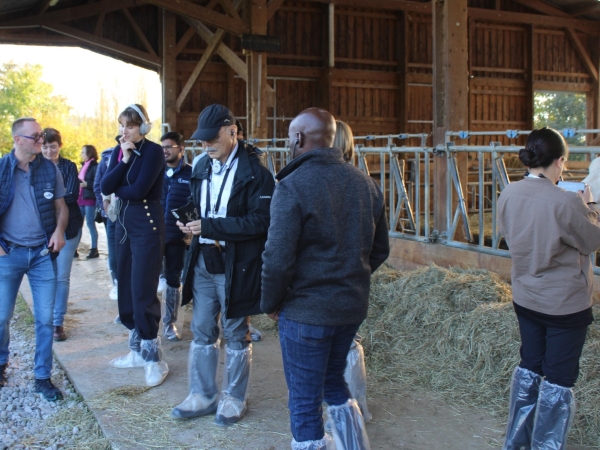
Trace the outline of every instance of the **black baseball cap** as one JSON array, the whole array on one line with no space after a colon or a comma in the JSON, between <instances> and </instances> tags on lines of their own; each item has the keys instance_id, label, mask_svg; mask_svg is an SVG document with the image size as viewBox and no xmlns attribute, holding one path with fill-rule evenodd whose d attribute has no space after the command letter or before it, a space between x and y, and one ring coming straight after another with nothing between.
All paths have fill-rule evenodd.
<instances>
[{"instance_id":1,"label":"black baseball cap","mask_svg":"<svg viewBox=\"0 0 600 450\"><path fill-rule=\"evenodd\" d=\"M229 109L222 105L214 104L205 108L200 114L198 120L198 125L197 129L193 134L190 139L191 140L210 141L216 137L221 127L226 126L233 125L236 123L236 119Z\"/></svg>"}]
</instances>

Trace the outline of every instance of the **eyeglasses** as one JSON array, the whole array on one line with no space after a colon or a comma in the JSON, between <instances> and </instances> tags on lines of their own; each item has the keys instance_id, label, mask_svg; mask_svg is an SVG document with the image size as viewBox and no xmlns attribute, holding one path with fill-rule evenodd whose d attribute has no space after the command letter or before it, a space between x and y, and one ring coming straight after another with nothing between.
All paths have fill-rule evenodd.
<instances>
[{"instance_id":1,"label":"eyeglasses","mask_svg":"<svg viewBox=\"0 0 600 450\"><path fill-rule=\"evenodd\" d=\"M175 144L174 145L170 145L162 146L162 149L165 150L173 148L179 148L180 146Z\"/></svg>"},{"instance_id":2,"label":"eyeglasses","mask_svg":"<svg viewBox=\"0 0 600 450\"><path fill-rule=\"evenodd\" d=\"M36 133L31 136L21 135L15 135L17 136L33 140L36 143L40 141L45 139L45 133Z\"/></svg>"}]
</instances>

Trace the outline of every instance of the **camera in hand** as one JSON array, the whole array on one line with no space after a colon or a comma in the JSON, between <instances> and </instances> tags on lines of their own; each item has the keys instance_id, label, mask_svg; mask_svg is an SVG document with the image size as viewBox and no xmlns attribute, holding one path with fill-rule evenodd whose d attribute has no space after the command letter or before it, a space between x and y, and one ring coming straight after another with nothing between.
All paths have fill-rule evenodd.
<instances>
[{"instance_id":1,"label":"camera in hand","mask_svg":"<svg viewBox=\"0 0 600 450\"><path fill-rule=\"evenodd\" d=\"M175 218L177 218L181 223L186 224L195 221L199 220L200 216L197 208L192 201L191 201L179 208L171 210L171 212Z\"/></svg>"}]
</instances>

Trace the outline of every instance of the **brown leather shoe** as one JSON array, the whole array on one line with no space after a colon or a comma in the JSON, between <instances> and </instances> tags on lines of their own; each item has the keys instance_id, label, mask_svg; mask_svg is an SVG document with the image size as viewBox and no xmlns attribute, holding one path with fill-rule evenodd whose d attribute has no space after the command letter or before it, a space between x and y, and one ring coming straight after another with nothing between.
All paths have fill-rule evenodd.
<instances>
[{"instance_id":1,"label":"brown leather shoe","mask_svg":"<svg viewBox=\"0 0 600 450\"><path fill-rule=\"evenodd\" d=\"M64 326L55 326L54 329L53 337L54 341L63 341L67 339L67 336L64 330Z\"/></svg>"}]
</instances>

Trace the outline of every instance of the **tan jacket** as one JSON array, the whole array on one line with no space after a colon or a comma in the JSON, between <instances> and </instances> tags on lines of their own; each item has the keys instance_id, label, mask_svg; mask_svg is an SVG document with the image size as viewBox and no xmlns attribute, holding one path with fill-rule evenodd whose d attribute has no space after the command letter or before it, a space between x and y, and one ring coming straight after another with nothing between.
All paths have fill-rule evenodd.
<instances>
[{"instance_id":1,"label":"tan jacket","mask_svg":"<svg viewBox=\"0 0 600 450\"><path fill-rule=\"evenodd\" d=\"M591 307L593 288L593 270L590 255L600 247L600 225L597 212L592 211L576 193L563 190L547 179L526 177L522 180L508 185L498 199L498 224L507 242L512 259L512 289L514 302L528 309L551 315L562 315L575 313Z\"/></svg>"}]
</instances>

